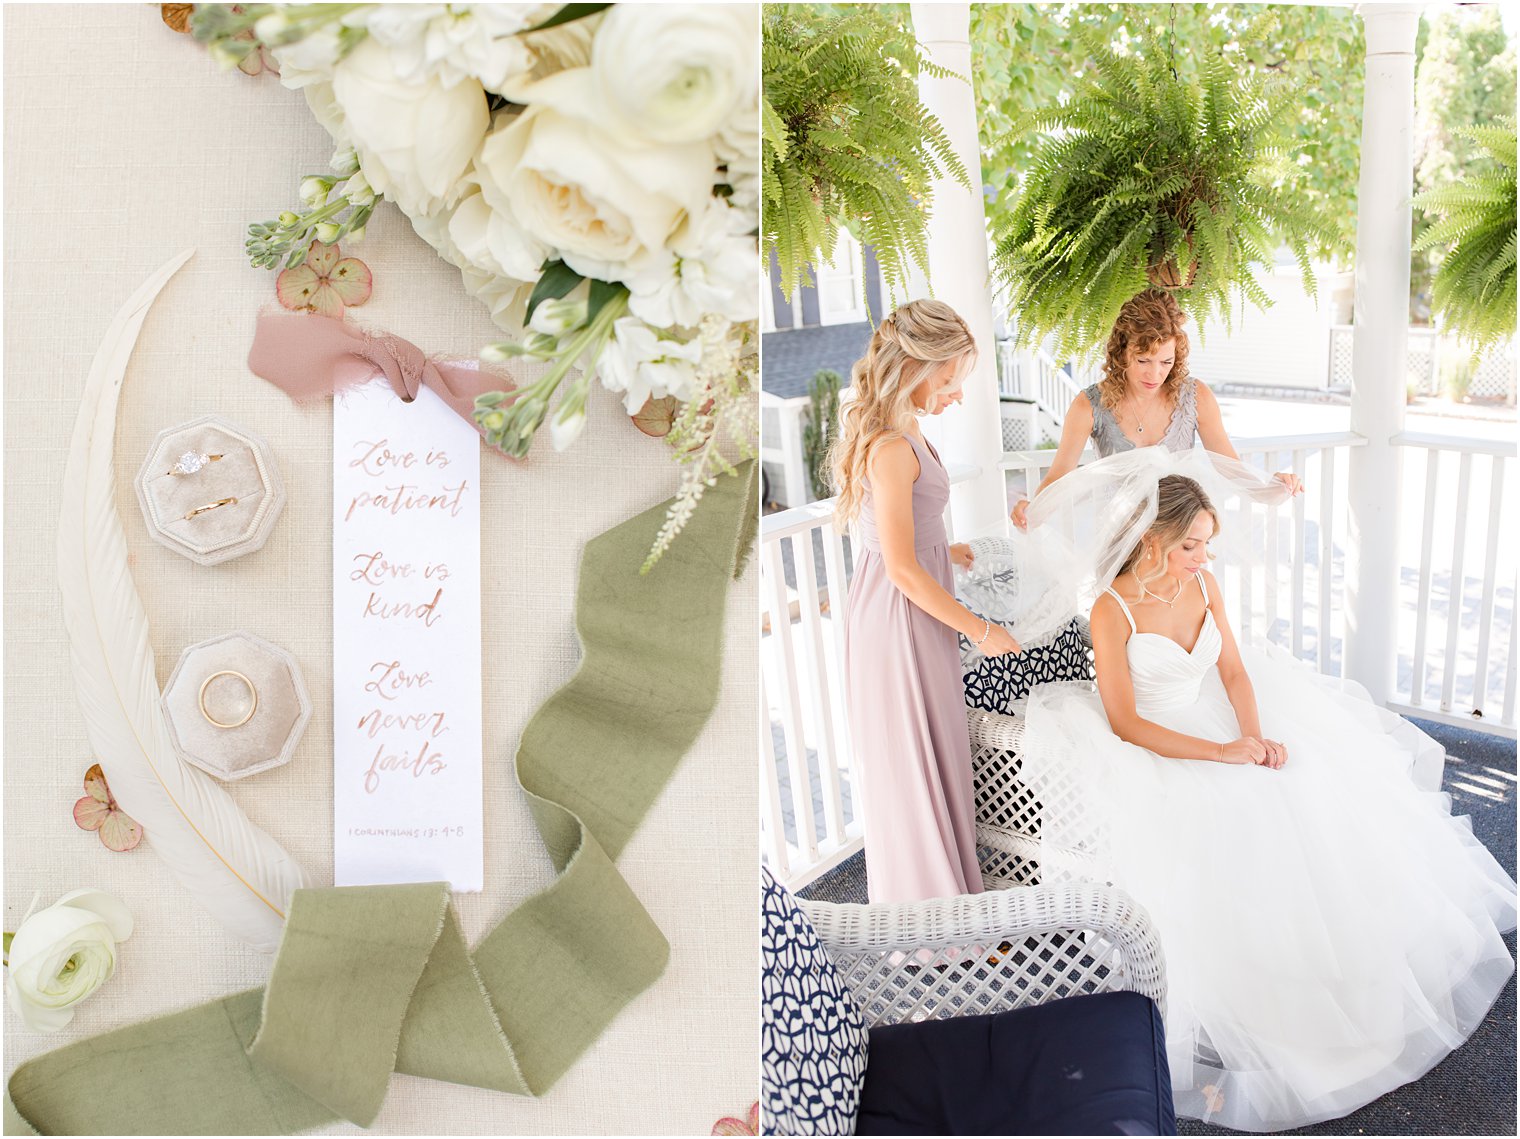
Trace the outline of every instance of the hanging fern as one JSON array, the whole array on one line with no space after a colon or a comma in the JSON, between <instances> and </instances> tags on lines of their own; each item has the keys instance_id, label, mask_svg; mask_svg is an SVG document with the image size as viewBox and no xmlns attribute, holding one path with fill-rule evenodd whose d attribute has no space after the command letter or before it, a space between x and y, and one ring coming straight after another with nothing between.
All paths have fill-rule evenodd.
<instances>
[{"instance_id":1,"label":"hanging fern","mask_svg":"<svg viewBox=\"0 0 1520 1139\"><path fill-rule=\"evenodd\" d=\"M779 260L782 292L790 298L799 284L807 283L807 264L831 261L842 226L873 247L886 285L894 293L904 290L913 268L928 274L927 223L934 180L947 174L969 187L970 181L940 123L921 104L916 86L919 71L941 78L952 75L923 56L915 40L881 10L866 4L833 14L805 5L766 5L764 17L762 127L763 149L763 227L766 250Z\"/></svg>"},{"instance_id":2,"label":"hanging fern","mask_svg":"<svg viewBox=\"0 0 1520 1139\"><path fill-rule=\"evenodd\" d=\"M1417 196L1413 204L1441 218L1414 243L1416 252L1437 245L1451 245L1435 273L1432 310L1444 316L1446 326L1471 343L1476 354L1514 335L1516 324L1516 124L1513 118L1501 118L1492 124L1456 132L1480 145L1493 160L1494 167L1467 171L1461 183L1440 187Z\"/></svg>"},{"instance_id":3,"label":"hanging fern","mask_svg":"<svg viewBox=\"0 0 1520 1139\"><path fill-rule=\"evenodd\" d=\"M1060 354L1087 352L1105 340L1122 304L1150 285L1168 288L1198 323L1217 312L1228 322L1234 298L1266 309L1271 302L1254 275L1273 264L1277 247L1286 242L1298 262L1306 290L1315 292L1310 250L1334 243L1334 230L1300 192L1290 133L1298 92L1284 82L1264 82L1236 72L1218 54L1207 60L1197 78L1175 76L1166 44L1148 28L1139 55L1120 55L1091 29L1073 29L1093 63L1066 102L1028 115L1012 129L1044 132L1017 201L994 237L996 273L1009 295L1023 344L1054 334Z\"/></svg>"}]
</instances>

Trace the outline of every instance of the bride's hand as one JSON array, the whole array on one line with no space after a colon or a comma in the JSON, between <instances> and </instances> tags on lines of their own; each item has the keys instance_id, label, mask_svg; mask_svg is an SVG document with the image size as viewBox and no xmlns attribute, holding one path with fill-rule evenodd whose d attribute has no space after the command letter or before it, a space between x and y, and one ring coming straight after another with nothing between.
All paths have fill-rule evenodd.
<instances>
[{"instance_id":1,"label":"bride's hand","mask_svg":"<svg viewBox=\"0 0 1520 1139\"><path fill-rule=\"evenodd\" d=\"M1302 493L1304 488L1301 480L1291 472L1284 471L1275 473L1273 477L1287 487L1290 497Z\"/></svg>"},{"instance_id":2,"label":"bride's hand","mask_svg":"<svg viewBox=\"0 0 1520 1139\"><path fill-rule=\"evenodd\" d=\"M1015 505L1010 516L1015 525L1021 530L1027 530L1028 526L1027 519L1027 513L1030 503L1027 498L1021 498Z\"/></svg>"},{"instance_id":3,"label":"bride's hand","mask_svg":"<svg viewBox=\"0 0 1520 1139\"><path fill-rule=\"evenodd\" d=\"M1220 760L1225 763L1241 765L1248 764L1261 764L1266 756L1266 750L1261 740L1251 737L1244 737L1222 745Z\"/></svg>"},{"instance_id":4,"label":"bride's hand","mask_svg":"<svg viewBox=\"0 0 1520 1139\"><path fill-rule=\"evenodd\" d=\"M950 557L953 565L969 569L974 561L974 555L968 543L954 543L949 546Z\"/></svg>"},{"instance_id":5,"label":"bride's hand","mask_svg":"<svg viewBox=\"0 0 1520 1139\"><path fill-rule=\"evenodd\" d=\"M1006 629L999 625L993 624L990 629L987 638L980 647L980 651L987 657L996 657L1011 652L1017 653L1022 652L1021 646Z\"/></svg>"},{"instance_id":6,"label":"bride's hand","mask_svg":"<svg viewBox=\"0 0 1520 1139\"><path fill-rule=\"evenodd\" d=\"M1263 738L1258 741L1262 744L1265 753L1263 758L1257 761L1259 765L1275 769L1283 768L1287 758L1287 751L1285 745L1278 741Z\"/></svg>"}]
</instances>

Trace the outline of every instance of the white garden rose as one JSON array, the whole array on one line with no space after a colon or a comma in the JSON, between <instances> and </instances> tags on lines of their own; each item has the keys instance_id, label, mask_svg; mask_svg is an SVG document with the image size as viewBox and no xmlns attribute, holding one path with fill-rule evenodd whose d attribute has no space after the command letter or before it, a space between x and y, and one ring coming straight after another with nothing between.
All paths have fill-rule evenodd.
<instances>
[{"instance_id":1,"label":"white garden rose","mask_svg":"<svg viewBox=\"0 0 1520 1139\"><path fill-rule=\"evenodd\" d=\"M515 332L543 257L532 263L531 271L522 278L510 276L490 253L485 243L486 230L490 220L490 211L475 191L452 208L442 208L410 218L415 232L445 260L459 269L467 291L487 306L494 321L504 329Z\"/></svg>"},{"instance_id":2,"label":"white garden rose","mask_svg":"<svg viewBox=\"0 0 1520 1139\"><path fill-rule=\"evenodd\" d=\"M609 11L594 41L591 65L597 114L606 116L610 130L658 143L679 143L708 139L720 129L741 102L747 102L758 86L758 11L754 5L702 4L617 4Z\"/></svg>"},{"instance_id":3,"label":"white garden rose","mask_svg":"<svg viewBox=\"0 0 1520 1139\"><path fill-rule=\"evenodd\" d=\"M725 179L733 191L728 200L731 206L743 212L752 229L758 226L760 187L760 134L758 98L752 98L739 106L714 138L715 151L718 161L726 167Z\"/></svg>"},{"instance_id":4,"label":"white garden rose","mask_svg":"<svg viewBox=\"0 0 1520 1139\"><path fill-rule=\"evenodd\" d=\"M372 37L366 37L334 68L331 93L342 114L344 135L355 147L369 183L409 215L426 212L458 191L458 185L490 123L484 91L477 80L467 78L446 87L439 79L407 83L400 78L394 51Z\"/></svg>"},{"instance_id":5,"label":"white garden rose","mask_svg":"<svg viewBox=\"0 0 1520 1139\"><path fill-rule=\"evenodd\" d=\"M630 291L629 308L634 315L655 327L696 326L704 314L718 314L735 323L758 318L756 267L757 247L743 212L726 206L721 199L712 199L704 210L690 216L670 242L668 250L647 260L639 270L623 280Z\"/></svg>"},{"instance_id":6,"label":"white garden rose","mask_svg":"<svg viewBox=\"0 0 1520 1139\"><path fill-rule=\"evenodd\" d=\"M74 1006L89 996L114 974L117 942L129 937L133 928L132 916L123 903L114 896L98 890L79 890L66 894L51 906L29 915L16 931L9 950L6 977L6 998L31 1031L58 1032L74 1018Z\"/></svg>"},{"instance_id":7,"label":"white garden rose","mask_svg":"<svg viewBox=\"0 0 1520 1139\"><path fill-rule=\"evenodd\" d=\"M604 386L610 390L625 393L625 407L630 415L637 413L651 397L658 398L669 395L685 402L695 391L696 369L701 357L701 344L696 341L685 342L663 337L640 320L624 316L614 324L614 337L608 341L596 363L597 373Z\"/></svg>"},{"instance_id":8,"label":"white garden rose","mask_svg":"<svg viewBox=\"0 0 1520 1139\"><path fill-rule=\"evenodd\" d=\"M593 123L537 102L491 133L476 158L474 176L490 209L514 218L518 230L545 244L582 276L611 281L621 280L651 255L659 251L691 214L699 211L711 195L714 152L706 141L653 149L605 131Z\"/></svg>"}]
</instances>

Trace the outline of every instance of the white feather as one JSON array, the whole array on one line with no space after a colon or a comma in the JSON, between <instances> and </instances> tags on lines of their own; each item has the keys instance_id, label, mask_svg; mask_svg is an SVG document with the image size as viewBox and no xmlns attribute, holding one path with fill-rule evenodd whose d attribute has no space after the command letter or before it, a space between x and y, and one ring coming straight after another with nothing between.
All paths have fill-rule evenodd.
<instances>
[{"instance_id":1,"label":"white feather","mask_svg":"<svg viewBox=\"0 0 1520 1139\"><path fill-rule=\"evenodd\" d=\"M172 259L143 284L112 321L90 367L63 481L58 542L59 578L77 692L91 746L121 807L144 827L153 847L196 900L239 938L267 952L277 948L291 892L307 883L301 868L275 840L250 822L215 779L181 761L172 745L162 711L146 616L128 567L126 537L116 511L113 460L116 410L129 359L146 314L160 290L193 253L191 249Z\"/></svg>"}]
</instances>

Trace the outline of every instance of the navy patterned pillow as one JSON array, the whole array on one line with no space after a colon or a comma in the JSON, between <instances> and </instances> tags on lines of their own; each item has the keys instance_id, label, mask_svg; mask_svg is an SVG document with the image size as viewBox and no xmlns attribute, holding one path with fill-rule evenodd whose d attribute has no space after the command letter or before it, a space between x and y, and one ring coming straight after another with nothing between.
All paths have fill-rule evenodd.
<instances>
[{"instance_id":1,"label":"navy patterned pillow","mask_svg":"<svg viewBox=\"0 0 1520 1139\"><path fill-rule=\"evenodd\" d=\"M762 866L761 909L762 1134L773 1135L853 1135L867 1059L867 1031L861 1017L809 921L786 890Z\"/></svg>"},{"instance_id":2,"label":"navy patterned pillow","mask_svg":"<svg viewBox=\"0 0 1520 1139\"><path fill-rule=\"evenodd\" d=\"M1022 653L1010 653L991 658L978 656L974 663L963 667L966 705L992 712L1009 713L1014 701L1024 699L1035 685L1043 683L1094 679L1094 674L1089 637L1082 621L1075 618L1047 644L1026 647Z\"/></svg>"}]
</instances>

